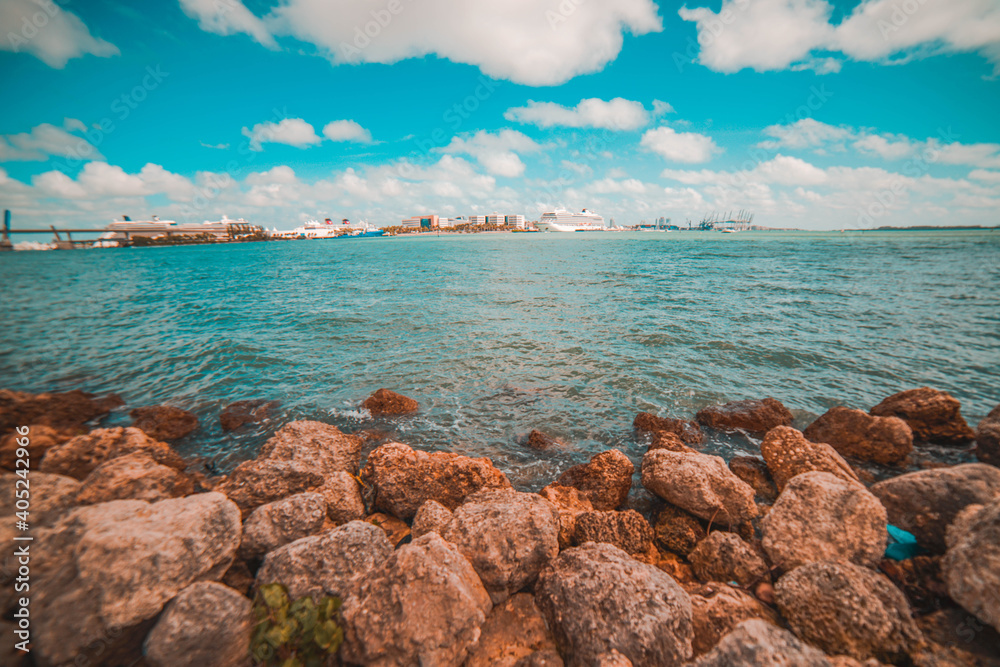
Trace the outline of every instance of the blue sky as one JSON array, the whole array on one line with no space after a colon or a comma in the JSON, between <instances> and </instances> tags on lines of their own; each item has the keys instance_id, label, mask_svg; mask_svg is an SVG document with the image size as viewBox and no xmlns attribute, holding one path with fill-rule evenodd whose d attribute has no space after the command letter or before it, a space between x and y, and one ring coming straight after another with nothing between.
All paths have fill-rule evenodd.
<instances>
[{"instance_id":1,"label":"blue sky","mask_svg":"<svg viewBox=\"0 0 1000 667\"><path fill-rule=\"evenodd\" d=\"M183 0L152 2L143 10L106 1L6 0L0 7L0 74L8 95L0 123L0 206L13 209L18 226L101 226L122 214L194 221L241 216L269 227L290 228L309 218L345 217L387 226L413 214L523 213L532 219L556 206L592 209L625 225L665 215L680 223L722 209L752 209L759 224L810 229L868 228L884 225L1000 224L1000 2L993 0L871 0L831 4L823 0L691 0L685 5L647 0L509 0L472 3L455 0L247 0Z\"/></svg>"}]
</instances>

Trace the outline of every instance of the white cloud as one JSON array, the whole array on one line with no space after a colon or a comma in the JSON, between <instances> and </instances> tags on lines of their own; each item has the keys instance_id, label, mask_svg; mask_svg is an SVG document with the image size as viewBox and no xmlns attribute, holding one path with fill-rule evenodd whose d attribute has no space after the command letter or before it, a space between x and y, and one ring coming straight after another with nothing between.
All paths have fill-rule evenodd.
<instances>
[{"instance_id":1,"label":"white cloud","mask_svg":"<svg viewBox=\"0 0 1000 667\"><path fill-rule=\"evenodd\" d=\"M370 143L372 140L371 133L366 129L356 122L352 120L338 120L329 123L323 128L322 132L324 136L333 141L342 142L347 142Z\"/></svg>"},{"instance_id":2,"label":"white cloud","mask_svg":"<svg viewBox=\"0 0 1000 667\"><path fill-rule=\"evenodd\" d=\"M663 29L653 0L619 0L615 2L552 2L541 5L535 0L507 0L482 3L465 0L424 0L391 4L400 10L393 13L386 4L373 5L346 0L285 0L265 19L273 34L287 34L320 47L334 63L392 63L405 59L432 55L479 67L488 76L536 86L560 84L580 74L597 72L619 55L625 31L640 35Z\"/></svg>"},{"instance_id":3,"label":"white cloud","mask_svg":"<svg viewBox=\"0 0 1000 667\"><path fill-rule=\"evenodd\" d=\"M195 190L194 184L183 176L170 172L159 165L148 163L136 174L129 174L120 167L100 161L86 163L75 180L58 171L49 171L32 177L32 184L43 196L77 200L90 200L104 198L135 197L162 194L175 201L181 202L190 200Z\"/></svg>"},{"instance_id":4,"label":"white cloud","mask_svg":"<svg viewBox=\"0 0 1000 667\"><path fill-rule=\"evenodd\" d=\"M817 56L816 52L838 52L856 60L874 62L896 62L934 53L979 52L994 65L994 73L1000 73L1000 5L990 0L916 0L906 3L895 0L864 0L838 25L830 24L833 6L825 0L724 0L718 13L703 7L680 9L681 19L696 23L701 50L697 61L718 72L734 72L747 68L763 71L790 69L814 69L820 73L839 71L840 63L830 56Z\"/></svg>"},{"instance_id":5,"label":"white cloud","mask_svg":"<svg viewBox=\"0 0 1000 667\"><path fill-rule=\"evenodd\" d=\"M514 130L506 129L496 134L492 134L486 131L480 131L468 138L454 137L448 145L438 150L445 153L471 155L491 174L507 177L517 177L523 175L526 167L517 154L535 152L541 149L540 145L522 133Z\"/></svg>"},{"instance_id":6,"label":"white cloud","mask_svg":"<svg viewBox=\"0 0 1000 667\"><path fill-rule=\"evenodd\" d=\"M222 35L246 34L265 47L277 50L278 45L262 20L256 16L239 0L180 0L180 6L189 17L197 19L202 30Z\"/></svg>"},{"instance_id":7,"label":"white cloud","mask_svg":"<svg viewBox=\"0 0 1000 667\"><path fill-rule=\"evenodd\" d=\"M763 133L775 139L759 143L761 147L772 149L785 148L797 149L812 148L826 145L832 142L841 142L854 136L854 132L850 128L838 127L817 121L811 118L805 118L789 125L774 125L764 128Z\"/></svg>"},{"instance_id":8,"label":"white cloud","mask_svg":"<svg viewBox=\"0 0 1000 667\"><path fill-rule=\"evenodd\" d=\"M970 178L990 183L1000 184L1000 171L992 171L981 169L977 169L970 172L969 177Z\"/></svg>"},{"instance_id":9,"label":"white cloud","mask_svg":"<svg viewBox=\"0 0 1000 667\"><path fill-rule=\"evenodd\" d=\"M696 133L680 133L667 126L664 126L645 132L640 142L641 146L660 155L669 161L684 163L701 163L709 161L713 156L721 150L710 137Z\"/></svg>"},{"instance_id":10,"label":"white cloud","mask_svg":"<svg viewBox=\"0 0 1000 667\"><path fill-rule=\"evenodd\" d=\"M257 124L251 129L244 127L242 133L250 139L250 149L254 151L262 151L262 143L280 143L302 148L312 145L321 143L322 139L316 134L312 125L299 118L285 118L278 122L269 121Z\"/></svg>"},{"instance_id":11,"label":"white cloud","mask_svg":"<svg viewBox=\"0 0 1000 667\"><path fill-rule=\"evenodd\" d=\"M503 116L508 120L535 125L545 128L555 126L579 128L589 127L624 131L640 129L649 123L649 114L641 103L620 98L615 98L609 101L593 98L581 100L575 107L568 107L550 102L537 102L529 100L527 106L511 108Z\"/></svg>"},{"instance_id":12,"label":"white cloud","mask_svg":"<svg viewBox=\"0 0 1000 667\"><path fill-rule=\"evenodd\" d=\"M54 2L35 2L31 0L3 0L0 5L0 50L31 53L52 68L62 69L69 60L89 54L101 57L109 57L120 53L118 48L105 40L94 37L88 28L78 16L62 9Z\"/></svg>"},{"instance_id":13,"label":"white cloud","mask_svg":"<svg viewBox=\"0 0 1000 667\"><path fill-rule=\"evenodd\" d=\"M70 157L81 160L104 159L99 151L84 138L70 133L63 129L47 123L42 123L29 131L0 137L0 161L44 161L50 156ZM67 119L63 122L65 127L79 131L87 129L79 120Z\"/></svg>"},{"instance_id":14,"label":"white cloud","mask_svg":"<svg viewBox=\"0 0 1000 667\"><path fill-rule=\"evenodd\" d=\"M653 113L654 117L659 117L666 114L675 112L674 107L668 103L657 99L653 101Z\"/></svg>"}]
</instances>

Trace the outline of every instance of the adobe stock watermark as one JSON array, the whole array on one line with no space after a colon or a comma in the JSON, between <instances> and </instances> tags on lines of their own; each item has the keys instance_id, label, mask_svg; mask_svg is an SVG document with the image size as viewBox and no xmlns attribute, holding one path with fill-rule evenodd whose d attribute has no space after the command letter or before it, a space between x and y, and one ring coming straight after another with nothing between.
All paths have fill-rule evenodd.
<instances>
[{"instance_id":1,"label":"adobe stock watermark","mask_svg":"<svg viewBox=\"0 0 1000 667\"><path fill-rule=\"evenodd\" d=\"M679 73L683 73L684 66L695 62L700 50L713 45L723 34L728 26L736 22L739 17L751 5L751 0L735 0L728 5L724 6L718 14L705 21L699 21L697 25L697 40L690 37L687 38L687 46L684 52L676 51L672 54L672 59Z\"/></svg>"},{"instance_id":2,"label":"adobe stock watermark","mask_svg":"<svg viewBox=\"0 0 1000 667\"><path fill-rule=\"evenodd\" d=\"M899 30L926 4L927 0L902 0L902 2L894 3L888 21L880 19L875 23L884 41L888 41L891 35Z\"/></svg>"},{"instance_id":3,"label":"adobe stock watermark","mask_svg":"<svg viewBox=\"0 0 1000 667\"><path fill-rule=\"evenodd\" d=\"M66 0L61 0L57 3L52 0L32 0L35 4L39 6L39 10L23 17L18 32L8 31L7 38L13 52L19 53L21 48L37 36L50 22L61 10L58 4L64 4Z\"/></svg>"},{"instance_id":4,"label":"adobe stock watermark","mask_svg":"<svg viewBox=\"0 0 1000 667\"><path fill-rule=\"evenodd\" d=\"M558 11L546 10L544 16L552 31L556 31L560 25L566 22L586 0L562 0L557 7Z\"/></svg>"},{"instance_id":5,"label":"adobe stock watermark","mask_svg":"<svg viewBox=\"0 0 1000 667\"><path fill-rule=\"evenodd\" d=\"M394 20L398 16L404 11L405 7L403 0L389 0L383 8L370 10L371 19L360 25L355 26L353 33L353 38L350 43L342 41L338 49L342 58L348 62L359 62L363 51L369 47ZM413 0L406 0L407 4Z\"/></svg>"}]
</instances>

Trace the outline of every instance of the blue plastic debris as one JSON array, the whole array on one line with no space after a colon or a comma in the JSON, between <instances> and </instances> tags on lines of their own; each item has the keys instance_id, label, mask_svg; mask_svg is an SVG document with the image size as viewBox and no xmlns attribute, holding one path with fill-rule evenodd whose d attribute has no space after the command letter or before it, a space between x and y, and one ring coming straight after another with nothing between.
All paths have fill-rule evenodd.
<instances>
[{"instance_id":1,"label":"blue plastic debris","mask_svg":"<svg viewBox=\"0 0 1000 667\"><path fill-rule=\"evenodd\" d=\"M900 561L905 560L926 553L926 550L918 545L916 539L911 533L889 523L887 527L890 539L885 552L885 557L893 560Z\"/></svg>"}]
</instances>

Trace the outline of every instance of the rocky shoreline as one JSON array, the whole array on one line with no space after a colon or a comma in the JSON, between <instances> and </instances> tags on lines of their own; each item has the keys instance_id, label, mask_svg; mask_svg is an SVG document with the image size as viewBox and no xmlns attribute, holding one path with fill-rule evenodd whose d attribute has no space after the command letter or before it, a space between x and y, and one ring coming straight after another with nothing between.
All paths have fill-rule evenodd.
<instances>
[{"instance_id":1,"label":"rocky shoreline","mask_svg":"<svg viewBox=\"0 0 1000 667\"><path fill-rule=\"evenodd\" d=\"M253 458L224 476L208 477L168 445L199 427L194 415L169 405L136 408L129 427L100 428L99 420L123 402L78 391L46 395L0 390L0 534L7 545L14 544L19 427L29 426L31 523L30 658L6 645L0 651L3 665L292 665L296 664L578 666L669 665L1000 666L1000 405L972 430L953 396L925 387L890 396L868 411L836 406L799 432L788 409L773 397L709 406L690 419L638 413L632 426L651 442L638 467L618 449L600 452L535 493L519 492L489 459L420 450L416 443L385 442L371 449L364 438L312 420L285 423ZM743 433L760 454L726 459L701 452L707 430ZM8 556L0 573L0 630L14 638L15 568ZM386 419L420 409L416 401L382 388L361 405ZM219 416L227 430L267 418L272 401L239 401ZM931 446L974 451L978 463L931 463L911 473L903 467ZM532 450L565 445L538 430L524 440ZM877 482L865 469L867 462L899 472ZM649 502L634 504L637 488Z\"/></svg>"}]
</instances>

